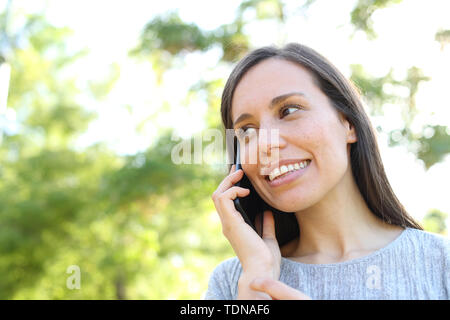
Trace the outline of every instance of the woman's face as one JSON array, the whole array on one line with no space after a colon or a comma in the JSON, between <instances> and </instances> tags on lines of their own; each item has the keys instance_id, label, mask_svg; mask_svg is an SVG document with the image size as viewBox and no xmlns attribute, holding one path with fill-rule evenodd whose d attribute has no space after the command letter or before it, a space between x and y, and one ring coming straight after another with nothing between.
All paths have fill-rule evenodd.
<instances>
[{"instance_id":1,"label":"woman's face","mask_svg":"<svg viewBox=\"0 0 450 320\"><path fill-rule=\"evenodd\" d=\"M233 95L231 116L240 144L242 168L262 198L272 206L282 211L291 212L300 211L313 205L319 201L346 177L351 177L349 157L350 143L356 142L356 136L353 128L345 118L340 115L327 98L315 84L311 75L304 67L289 61L273 58L269 58L252 67L244 76L237 86ZM269 182L268 175L272 172L271 178L277 177L275 168L281 169L284 163L289 170L289 163L294 170ZM302 160L311 160L305 168L294 165L302 162ZM272 99L292 93L283 99ZM247 117L241 116L249 113Z\"/></svg>"}]
</instances>

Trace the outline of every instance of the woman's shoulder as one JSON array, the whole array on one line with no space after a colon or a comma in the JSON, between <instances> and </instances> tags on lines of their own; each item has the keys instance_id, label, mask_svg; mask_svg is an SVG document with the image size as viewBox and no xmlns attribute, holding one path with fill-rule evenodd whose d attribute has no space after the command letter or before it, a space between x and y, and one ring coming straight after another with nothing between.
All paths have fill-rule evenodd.
<instances>
[{"instance_id":1,"label":"woman's shoulder","mask_svg":"<svg viewBox=\"0 0 450 320\"><path fill-rule=\"evenodd\" d=\"M435 233L428 231L412 228L407 228L408 235L407 237L414 246L415 247L427 252L428 254L433 253L439 257L447 257L447 259L450 259L450 238L441 234Z\"/></svg>"},{"instance_id":2,"label":"woman's shoulder","mask_svg":"<svg viewBox=\"0 0 450 320\"><path fill-rule=\"evenodd\" d=\"M217 264L210 276L208 287L208 289L205 295L205 299L217 299L230 300L234 299L237 295L237 287L238 281L242 272L242 268L239 259L236 257L232 257L224 260Z\"/></svg>"},{"instance_id":3,"label":"woman's shoulder","mask_svg":"<svg viewBox=\"0 0 450 320\"><path fill-rule=\"evenodd\" d=\"M215 273L219 273L223 275L227 275L227 276L230 280L234 278L239 278L241 273L242 273L242 267L240 262L238 258L235 256L236 257L231 257L224 260L219 263L215 268L213 272Z\"/></svg>"},{"instance_id":4,"label":"woman's shoulder","mask_svg":"<svg viewBox=\"0 0 450 320\"><path fill-rule=\"evenodd\" d=\"M424 230L417 229L413 228L407 228L407 231L410 239L414 240L419 241L426 244L440 246L449 248L448 247L450 244L450 238L441 234L436 233Z\"/></svg>"}]
</instances>

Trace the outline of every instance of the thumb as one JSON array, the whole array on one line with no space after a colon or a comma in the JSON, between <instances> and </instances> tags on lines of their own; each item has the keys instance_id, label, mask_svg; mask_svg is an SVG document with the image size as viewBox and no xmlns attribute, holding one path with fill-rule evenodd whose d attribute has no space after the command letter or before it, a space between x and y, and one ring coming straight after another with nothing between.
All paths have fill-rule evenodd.
<instances>
[{"instance_id":1,"label":"thumb","mask_svg":"<svg viewBox=\"0 0 450 320\"><path fill-rule=\"evenodd\" d=\"M270 210L266 210L265 212L264 210L263 227L263 233L262 238L271 239L276 240L275 225L273 214Z\"/></svg>"}]
</instances>

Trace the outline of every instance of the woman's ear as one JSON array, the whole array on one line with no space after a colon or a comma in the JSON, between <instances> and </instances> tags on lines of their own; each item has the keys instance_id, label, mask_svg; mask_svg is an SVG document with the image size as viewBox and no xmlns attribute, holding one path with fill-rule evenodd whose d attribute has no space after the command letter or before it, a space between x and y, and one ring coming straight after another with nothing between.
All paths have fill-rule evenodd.
<instances>
[{"instance_id":1,"label":"woman's ear","mask_svg":"<svg viewBox=\"0 0 450 320\"><path fill-rule=\"evenodd\" d=\"M339 112L338 114L340 122L342 123L345 129L347 138L347 143L354 143L357 141L357 137L355 128L353 124L348 120L346 116Z\"/></svg>"},{"instance_id":2,"label":"woman's ear","mask_svg":"<svg viewBox=\"0 0 450 320\"><path fill-rule=\"evenodd\" d=\"M348 143L353 143L357 142L357 137L355 127L349 121L348 123L347 140Z\"/></svg>"},{"instance_id":3,"label":"woman's ear","mask_svg":"<svg viewBox=\"0 0 450 320\"><path fill-rule=\"evenodd\" d=\"M354 125L345 118L344 117L344 122L343 122L346 129L347 137L347 143L353 143L357 142L357 138L356 131Z\"/></svg>"}]
</instances>

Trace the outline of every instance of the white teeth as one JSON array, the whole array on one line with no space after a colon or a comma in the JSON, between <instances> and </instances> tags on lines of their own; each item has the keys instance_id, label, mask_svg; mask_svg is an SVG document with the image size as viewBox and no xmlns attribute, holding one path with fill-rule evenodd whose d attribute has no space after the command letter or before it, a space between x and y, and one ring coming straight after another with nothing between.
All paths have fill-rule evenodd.
<instances>
[{"instance_id":1,"label":"white teeth","mask_svg":"<svg viewBox=\"0 0 450 320\"><path fill-rule=\"evenodd\" d=\"M308 160L306 160L299 163L291 164L287 165L289 166L284 165L279 168L275 168L269 175L269 180L272 181L283 174L287 172L303 169L308 165L310 161Z\"/></svg>"},{"instance_id":2,"label":"white teeth","mask_svg":"<svg viewBox=\"0 0 450 320\"><path fill-rule=\"evenodd\" d=\"M276 177L280 175L281 175L281 173L279 169L277 168L273 170L272 173L269 174L269 177L270 181L274 180L275 178Z\"/></svg>"}]
</instances>

